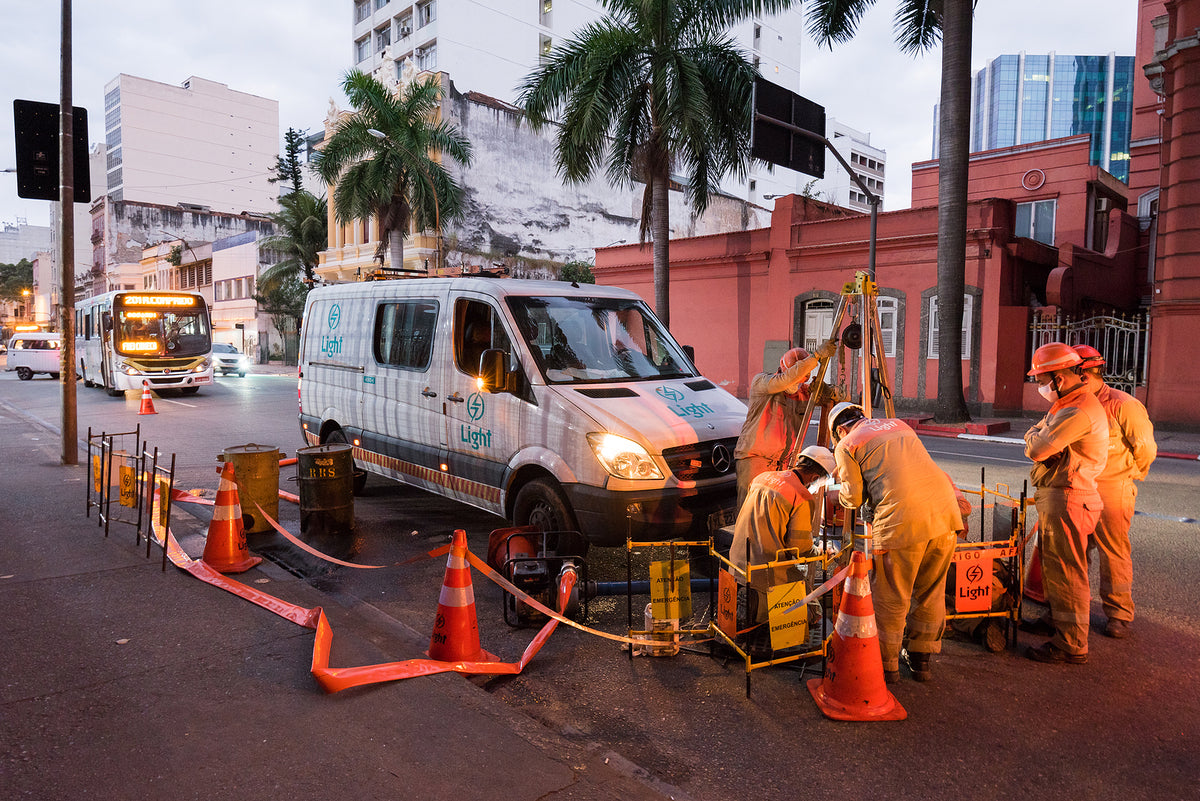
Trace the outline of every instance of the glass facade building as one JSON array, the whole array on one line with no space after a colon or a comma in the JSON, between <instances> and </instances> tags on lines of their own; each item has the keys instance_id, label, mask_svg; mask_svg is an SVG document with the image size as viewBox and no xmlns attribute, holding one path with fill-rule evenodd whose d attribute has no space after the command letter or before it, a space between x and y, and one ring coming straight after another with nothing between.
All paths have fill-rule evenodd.
<instances>
[{"instance_id":1,"label":"glass facade building","mask_svg":"<svg viewBox=\"0 0 1200 801\"><path fill-rule=\"evenodd\" d=\"M1081 134L1091 135L1091 162L1128 183L1132 118L1134 57L1111 54L1104 56L1031 55L1023 53L998 56L975 74L972 97L971 126L971 153ZM937 112L934 108L934 159L937 155Z\"/></svg>"}]
</instances>

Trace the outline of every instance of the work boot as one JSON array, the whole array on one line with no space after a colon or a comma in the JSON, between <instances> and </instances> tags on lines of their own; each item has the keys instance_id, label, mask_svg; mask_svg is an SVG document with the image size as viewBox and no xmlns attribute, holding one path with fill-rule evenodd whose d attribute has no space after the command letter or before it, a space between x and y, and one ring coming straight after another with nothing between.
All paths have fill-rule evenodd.
<instances>
[{"instance_id":1,"label":"work boot","mask_svg":"<svg viewBox=\"0 0 1200 801\"><path fill-rule=\"evenodd\" d=\"M931 654L926 652L912 652L905 649L904 656L914 679L920 682L925 682L931 680L932 674Z\"/></svg>"},{"instance_id":2,"label":"work boot","mask_svg":"<svg viewBox=\"0 0 1200 801\"><path fill-rule=\"evenodd\" d=\"M1048 641L1041 646L1027 648L1025 654L1031 660L1043 663L1072 664L1085 664L1088 660L1088 653L1070 654L1062 650L1051 641Z\"/></svg>"},{"instance_id":3,"label":"work boot","mask_svg":"<svg viewBox=\"0 0 1200 801\"><path fill-rule=\"evenodd\" d=\"M1117 639L1122 639L1128 637L1131 632L1131 621L1116 619L1109 619L1103 631L1106 636Z\"/></svg>"}]
</instances>

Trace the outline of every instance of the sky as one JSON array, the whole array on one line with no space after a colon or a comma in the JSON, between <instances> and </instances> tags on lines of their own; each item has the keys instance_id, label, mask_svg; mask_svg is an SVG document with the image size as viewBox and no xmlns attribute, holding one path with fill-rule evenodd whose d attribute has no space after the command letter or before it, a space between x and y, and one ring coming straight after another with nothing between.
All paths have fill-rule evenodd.
<instances>
[{"instance_id":1,"label":"sky","mask_svg":"<svg viewBox=\"0 0 1200 801\"><path fill-rule=\"evenodd\" d=\"M103 140L103 89L120 72L177 86L193 75L226 84L232 89L279 101L280 135L289 127L314 130L321 126L331 98L341 107L347 106L339 82L351 65L352 0L206 0L196 3L156 0L77 0L73 2L73 104L88 109L90 142ZM910 165L931 158L933 109L939 97L940 46L915 58L900 53L894 42L891 19L900 0L880 0L864 15L855 40L828 50L805 40L801 50L801 94L826 107L827 114L871 135L871 144L887 151L887 177L883 210L906 209L910 204ZM1020 52L1079 55L1134 55L1137 0L979 0L975 16L972 70L998 55ZM19 99L58 103L60 87L60 3L49 0L0 0L3 39L0 43L0 86L4 107L0 117L0 170L15 167L12 100ZM0 222L49 225L49 202L17 198L15 174L0 174Z\"/></svg>"}]
</instances>

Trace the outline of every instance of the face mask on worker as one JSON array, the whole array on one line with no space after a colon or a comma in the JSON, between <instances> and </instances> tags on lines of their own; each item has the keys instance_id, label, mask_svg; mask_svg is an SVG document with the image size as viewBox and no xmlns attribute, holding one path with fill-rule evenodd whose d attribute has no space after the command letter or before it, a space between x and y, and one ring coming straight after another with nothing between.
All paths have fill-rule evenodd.
<instances>
[{"instance_id":1,"label":"face mask on worker","mask_svg":"<svg viewBox=\"0 0 1200 801\"><path fill-rule=\"evenodd\" d=\"M1039 386L1037 391L1043 398L1052 403L1056 401L1060 396L1059 392L1055 383L1056 379L1052 377L1049 383Z\"/></svg>"}]
</instances>

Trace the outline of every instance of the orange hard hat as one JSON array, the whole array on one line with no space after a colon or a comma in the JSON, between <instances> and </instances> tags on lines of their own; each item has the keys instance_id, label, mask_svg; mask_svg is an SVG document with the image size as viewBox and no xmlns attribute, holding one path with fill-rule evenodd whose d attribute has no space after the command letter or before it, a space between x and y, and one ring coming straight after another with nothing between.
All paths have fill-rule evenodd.
<instances>
[{"instance_id":1,"label":"orange hard hat","mask_svg":"<svg viewBox=\"0 0 1200 801\"><path fill-rule=\"evenodd\" d=\"M1032 376L1079 366L1082 360L1079 354L1070 346L1061 342L1051 342L1038 348L1033 355L1032 366L1027 375Z\"/></svg>"},{"instance_id":2,"label":"orange hard hat","mask_svg":"<svg viewBox=\"0 0 1200 801\"><path fill-rule=\"evenodd\" d=\"M1085 368L1091 368L1105 366L1106 362L1102 354L1092 346L1084 344L1079 344L1073 348L1082 360L1080 367Z\"/></svg>"},{"instance_id":3,"label":"orange hard hat","mask_svg":"<svg viewBox=\"0 0 1200 801\"><path fill-rule=\"evenodd\" d=\"M797 347L790 349L784 353L780 360L780 370L786 370L802 360L809 358L809 354L805 349Z\"/></svg>"}]
</instances>

